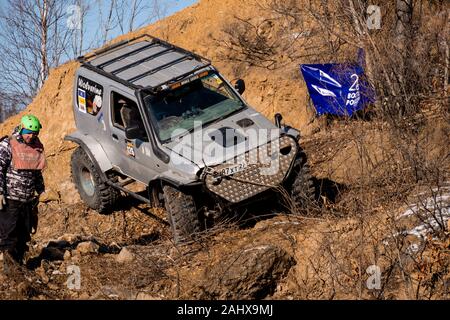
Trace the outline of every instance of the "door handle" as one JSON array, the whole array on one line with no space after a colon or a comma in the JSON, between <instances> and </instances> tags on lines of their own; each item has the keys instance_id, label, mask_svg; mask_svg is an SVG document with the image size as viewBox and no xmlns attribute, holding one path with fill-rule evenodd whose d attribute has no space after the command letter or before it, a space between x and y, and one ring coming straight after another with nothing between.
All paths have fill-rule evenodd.
<instances>
[{"instance_id":1,"label":"door handle","mask_svg":"<svg viewBox=\"0 0 450 320\"><path fill-rule=\"evenodd\" d=\"M118 136L116 134L112 134L112 138L117 141L119 140Z\"/></svg>"}]
</instances>

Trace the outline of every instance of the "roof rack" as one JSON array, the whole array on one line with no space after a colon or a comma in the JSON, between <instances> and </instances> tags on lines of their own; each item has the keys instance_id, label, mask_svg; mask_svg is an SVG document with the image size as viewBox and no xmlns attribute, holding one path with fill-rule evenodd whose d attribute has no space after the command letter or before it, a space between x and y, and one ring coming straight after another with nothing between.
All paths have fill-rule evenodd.
<instances>
[{"instance_id":1,"label":"roof rack","mask_svg":"<svg viewBox=\"0 0 450 320\"><path fill-rule=\"evenodd\" d=\"M155 92L164 85L180 80L208 67L211 65L211 61L199 55L176 46L160 39L145 34L134 38L116 43L88 54L77 59L83 66L91 70L122 84L137 90L140 89L148 90Z\"/></svg>"}]
</instances>

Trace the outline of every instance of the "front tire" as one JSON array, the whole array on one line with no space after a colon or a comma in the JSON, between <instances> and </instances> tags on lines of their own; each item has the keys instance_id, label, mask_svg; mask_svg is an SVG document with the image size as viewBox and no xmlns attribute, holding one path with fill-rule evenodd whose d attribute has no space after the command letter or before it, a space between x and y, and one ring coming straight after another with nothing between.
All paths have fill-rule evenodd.
<instances>
[{"instance_id":1,"label":"front tire","mask_svg":"<svg viewBox=\"0 0 450 320\"><path fill-rule=\"evenodd\" d=\"M72 155L71 162L72 179L79 193L82 200L91 208L101 213L106 213L110 212L119 195L118 191L104 182L99 171L84 150L79 146Z\"/></svg>"},{"instance_id":2,"label":"front tire","mask_svg":"<svg viewBox=\"0 0 450 320\"><path fill-rule=\"evenodd\" d=\"M289 209L292 213L297 214L308 213L308 210L312 207L311 204L313 204L315 200L315 188L313 178L310 172L309 165L304 161L297 161L294 165L287 183L286 182L285 187L288 192L289 199L284 199L285 202L287 200Z\"/></svg>"},{"instance_id":3,"label":"front tire","mask_svg":"<svg viewBox=\"0 0 450 320\"><path fill-rule=\"evenodd\" d=\"M164 200L169 222L171 226L175 244L180 244L186 241L193 239L193 236L200 231L200 223L195 204L193 196L182 192L181 191L170 186L167 185L163 187Z\"/></svg>"}]
</instances>

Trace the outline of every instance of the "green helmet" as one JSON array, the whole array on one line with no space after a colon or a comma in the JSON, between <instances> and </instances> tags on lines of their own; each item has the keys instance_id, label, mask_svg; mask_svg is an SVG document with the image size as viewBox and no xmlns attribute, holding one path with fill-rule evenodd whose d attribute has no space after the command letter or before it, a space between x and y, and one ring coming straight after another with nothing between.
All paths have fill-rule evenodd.
<instances>
[{"instance_id":1,"label":"green helmet","mask_svg":"<svg viewBox=\"0 0 450 320\"><path fill-rule=\"evenodd\" d=\"M42 127L39 120L36 116L32 115L24 115L21 120L20 129L26 129L30 130L34 132L39 132Z\"/></svg>"}]
</instances>

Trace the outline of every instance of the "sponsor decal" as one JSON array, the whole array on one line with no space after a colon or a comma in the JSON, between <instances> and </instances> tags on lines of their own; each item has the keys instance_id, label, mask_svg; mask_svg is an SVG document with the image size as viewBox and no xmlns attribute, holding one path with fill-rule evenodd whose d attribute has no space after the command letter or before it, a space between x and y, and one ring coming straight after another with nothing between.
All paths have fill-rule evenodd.
<instances>
[{"instance_id":1,"label":"sponsor decal","mask_svg":"<svg viewBox=\"0 0 450 320\"><path fill-rule=\"evenodd\" d=\"M82 89L78 88L78 108L80 112L84 113L88 112L86 110L86 91Z\"/></svg>"},{"instance_id":2,"label":"sponsor decal","mask_svg":"<svg viewBox=\"0 0 450 320\"><path fill-rule=\"evenodd\" d=\"M136 156L134 148L134 144L130 141L126 141L127 145L126 143L126 149L127 155L134 158Z\"/></svg>"},{"instance_id":3,"label":"sponsor decal","mask_svg":"<svg viewBox=\"0 0 450 320\"><path fill-rule=\"evenodd\" d=\"M102 107L103 101L103 87L100 85L81 76L78 79L78 108L80 112L89 114L95 116L99 113Z\"/></svg>"}]
</instances>

